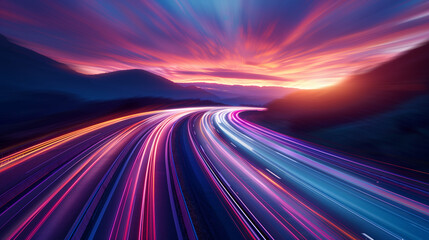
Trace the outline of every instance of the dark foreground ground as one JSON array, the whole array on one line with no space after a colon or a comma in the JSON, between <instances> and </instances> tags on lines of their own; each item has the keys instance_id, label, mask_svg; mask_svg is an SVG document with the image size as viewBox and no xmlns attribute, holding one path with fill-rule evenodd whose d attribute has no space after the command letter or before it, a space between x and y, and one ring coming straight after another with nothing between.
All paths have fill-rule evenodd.
<instances>
[{"instance_id":1,"label":"dark foreground ground","mask_svg":"<svg viewBox=\"0 0 429 240\"><path fill-rule=\"evenodd\" d=\"M404 103L391 110L362 119L342 124L332 125L315 129L296 128L292 127L287 121L274 120L266 116L263 112L245 113L244 115L248 120L256 122L270 129L327 147L358 156L418 170L429 172L429 95L422 95Z\"/></svg>"}]
</instances>

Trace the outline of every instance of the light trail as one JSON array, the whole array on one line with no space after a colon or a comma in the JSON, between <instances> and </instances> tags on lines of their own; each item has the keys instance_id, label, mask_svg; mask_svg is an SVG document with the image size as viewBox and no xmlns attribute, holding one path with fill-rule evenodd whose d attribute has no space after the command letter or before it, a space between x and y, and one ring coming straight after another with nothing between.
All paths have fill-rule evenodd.
<instances>
[{"instance_id":1,"label":"light trail","mask_svg":"<svg viewBox=\"0 0 429 240\"><path fill-rule=\"evenodd\" d=\"M379 163L372 165L362 161L326 150L312 144L277 133L240 118L239 112L262 109L243 107L197 107L143 112L99 123L53 138L18 151L0 159L0 239L216 239L223 238L248 239L425 239L429 234L429 184L382 168Z\"/></svg>"}]
</instances>

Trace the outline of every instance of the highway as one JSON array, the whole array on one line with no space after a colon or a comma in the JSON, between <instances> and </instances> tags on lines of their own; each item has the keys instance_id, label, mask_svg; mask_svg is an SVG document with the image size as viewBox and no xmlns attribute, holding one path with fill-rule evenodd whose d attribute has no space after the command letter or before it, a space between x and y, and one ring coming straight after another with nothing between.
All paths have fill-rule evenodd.
<instances>
[{"instance_id":1,"label":"highway","mask_svg":"<svg viewBox=\"0 0 429 240\"><path fill-rule=\"evenodd\" d=\"M427 173L405 168L408 174L400 174L379 163L371 164L268 129L241 118L240 113L244 111L259 111L264 109L245 107L195 107L143 112L98 123L24 147L0 159L0 239L368 239L429 239L429 182L408 177L415 173L429 177Z\"/></svg>"}]
</instances>

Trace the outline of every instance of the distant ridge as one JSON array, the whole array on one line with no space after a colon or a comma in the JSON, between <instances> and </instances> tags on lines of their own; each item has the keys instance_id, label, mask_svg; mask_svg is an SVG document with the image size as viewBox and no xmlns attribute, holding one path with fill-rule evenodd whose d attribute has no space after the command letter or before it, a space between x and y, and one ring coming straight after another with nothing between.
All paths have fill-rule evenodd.
<instances>
[{"instance_id":1,"label":"distant ridge","mask_svg":"<svg viewBox=\"0 0 429 240\"><path fill-rule=\"evenodd\" d=\"M181 83L182 86L196 86L222 99L224 103L235 104L244 104L249 105L262 106L276 99L283 97L291 92L295 91L295 89L279 87L265 86L254 86L232 85L227 85L212 83L200 82L195 83Z\"/></svg>"},{"instance_id":2,"label":"distant ridge","mask_svg":"<svg viewBox=\"0 0 429 240\"><path fill-rule=\"evenodd\" d=\"M96 75L86 75L75 72L66 65L55 61L51 59L26 48L20 46L10 41L5 37L0 35L0 79L0 94L6 92L27 92L31 91L44 92L60 92L72 94L82 99L93 100L106 100L141 97L161 97L173 99L192 99L217 100L217 97L201 89L194 87L185 87L170 81L162 77L143 70L126 70Z\"/></svg>"},{"instance_id":3,"label":"distant ridge","mask_svg":"<svg viewBox=\"0 0 429 240\"><path fill-rule=\"evenodd\" d=\"M292 128L299 129L319 128L353 121L364 118L368 116L386 111L407 100L423 94L429 93L429 41L418 47L402 54L394 59L384 63L366 73L353 76L335 86L312 90L300 90L292 93L280 99L273 101L267 105L268 111L265 117L277 121L286 121L290 124Z\"/></svg>"}]
</instances>

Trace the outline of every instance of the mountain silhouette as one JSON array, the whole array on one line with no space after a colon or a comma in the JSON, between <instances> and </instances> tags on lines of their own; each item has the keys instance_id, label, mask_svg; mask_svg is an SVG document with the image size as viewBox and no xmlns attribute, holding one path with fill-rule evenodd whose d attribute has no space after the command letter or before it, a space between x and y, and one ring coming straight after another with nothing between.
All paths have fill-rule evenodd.
<instances>
[{"instance_id":1,"label":"mountain silhouette","mask_svg":"<svg viewBox=\"0 0 429 240\"><path fill-rule=\"evenodd\" d=\"M143 70L127 70L95 75L86 75L75 72L65 64L60 63L26 48L18 45L10 41L4 36L0 36L0 50L2 53L0 56L0 94L6 94L24 92L54 92L72 94L79 98L87 100L108 100L141 97L161 97L173 99L195 99L216 100L217 97L201 89L194 87L185 87L172 82L167 79Z\"/></svg>"},{"instance_id":2,"label":"mountain silhouette","mask_svg":"<svg viewBox=\"0 0 429 240\"><path fill-rule=\"evenodd\" d=\"M428 94L429 84L429 41L391 60L380 65L365 73L353 76L336 85L320 89L296 91L280 99L273 101L267 105L268 111L265 117L277 121L286 121L292 128L299 129L304 129L325 127L357 120L379 113L393 109L399 104L416 97L424 94Z\"/></svg>"}]
</instances>

